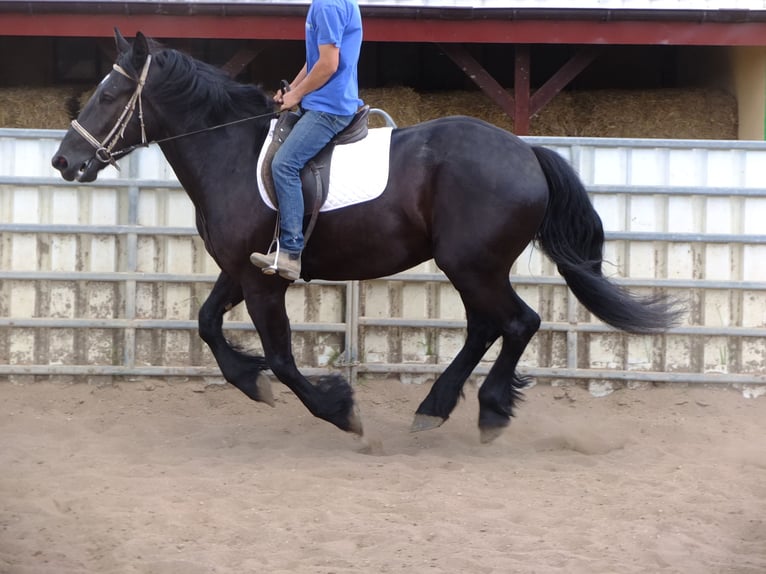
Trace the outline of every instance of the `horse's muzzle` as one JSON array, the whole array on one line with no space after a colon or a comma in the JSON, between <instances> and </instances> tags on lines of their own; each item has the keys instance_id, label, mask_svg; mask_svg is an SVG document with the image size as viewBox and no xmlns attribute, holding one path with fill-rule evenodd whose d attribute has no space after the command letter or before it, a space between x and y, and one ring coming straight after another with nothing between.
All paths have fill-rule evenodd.
<instances>
[{"instance_id":1,"label":"horse's muzzle","mask_svg":"<svg viewBox=\"0 0 766 574\"><path fill-rule=\"evenodd\" d=\"M93 181L97 178L98 172L102 167L99 162L92 158L77 165L72 165L63 154L56 154L51 162L52 166L61 173L62 177L67 181L72 181L76 180L83 183Z\"/></svg>"}]
</instances>

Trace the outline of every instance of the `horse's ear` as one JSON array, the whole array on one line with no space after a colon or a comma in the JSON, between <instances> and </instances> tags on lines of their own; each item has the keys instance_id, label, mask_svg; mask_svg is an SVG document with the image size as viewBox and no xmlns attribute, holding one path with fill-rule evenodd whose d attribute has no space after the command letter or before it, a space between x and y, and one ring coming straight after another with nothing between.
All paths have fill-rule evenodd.
<instances>
[{"instance_id":1,"label":"horse's ear","mask_svg":"<svg viewBox=\"0 0 766 574\"><path fill-rule=\"evenodd\" d=\"M115 38L115 42L118 55L124 53L130 49L130 45L121 33L119 29L116 27L114 28Z\"/></svg>"},{"instance_id":2,"label":"horse's ear","mask_svg":"<svg viewBox=\"0 0 766 574\"><path fill-rule=\"evenodd\" d=\"M140 71L143 67L149 53L149 49L148 40L140 30L136 35L132 48L131 63L136 71Z\"/></svg>"}]
</instances>

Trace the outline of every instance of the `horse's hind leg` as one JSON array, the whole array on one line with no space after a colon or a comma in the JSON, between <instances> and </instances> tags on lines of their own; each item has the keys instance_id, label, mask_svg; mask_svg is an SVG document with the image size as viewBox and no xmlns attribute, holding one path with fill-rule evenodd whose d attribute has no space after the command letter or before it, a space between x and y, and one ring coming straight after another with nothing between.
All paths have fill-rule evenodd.
<instances>
[{"instance_id":1,"label":"horse's hind leg","mask_svg":"<svg viewBox=\"0 0 766 574\"><path fill-rule=\"evenodd\" d=\"M498 436L509 423L515 403L524 384L516 373L516 366L529 341L541 325L539 316L519 298L511 286L507 274L498 272L489 277L475 273L466 273L465 266L460 274L446 272L460 293L465 306L468 320L468 331L465 345L456 358L434 384L429 394L417 410L413 430L424 430L438 426L446 420L458 401L463 384L491 344L501 335L503 342L499 355L479 391L479 424L482 442L489 442Z\"/></svg>"},{"instance_id":2,"label":"horse's hind leg","mask_svg":"<svg viewBox=\"0 0 766 574\"><path fill-rule=\"evenodd\" d=\"M506 279L506 297L499 305L498 311L501 324L503 341L500 353L479 391L479 426L482 443L488 443L498 437L509 424L515 403L521 396L520 390L526 383L515 373L518 362L529 342L540 326L540 317L519 298Z\"/></svg>"},{"instance_id":3,"label":"horse's hind leg","mask_svg":"<svg viewBox=\"0 0 766 574\"><path fill-rule=\"evenodd\" d=\"M224 313L241 302L243 298L242 287L223 271L219 276L210 294L199 310L198 321L200 337L207 343L213 354L225 379L252 399L273 406L274 402L270 384L260 373L267 368L265 358L245 354L233 348L223 335L222 326Z\"/></svg>"},{"instance_id":4,"label":"horse's hind leg","mask_svg":"<svg viewBox=\"0 0 766 574\"><path fill-rule=\"evenodd\" d=\"M457 355L447 368L437 379L432 386L429 393L418 408L411 428L413 432L433 429L444 423L455 407L460 397L465 382L488 349L501 334L496 322L489 320L478 313L467 309L467 334L465 343Z\"/></svg>"}]
</instances>

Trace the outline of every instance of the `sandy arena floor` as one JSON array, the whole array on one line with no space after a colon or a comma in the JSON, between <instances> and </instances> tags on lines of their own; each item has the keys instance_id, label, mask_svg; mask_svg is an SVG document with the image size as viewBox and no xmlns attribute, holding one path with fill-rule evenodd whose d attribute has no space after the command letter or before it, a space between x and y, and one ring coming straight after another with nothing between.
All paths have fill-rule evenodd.
<instances>
[{"instance_id":1,"label":"sandy arena floor","mask_svg":"<svg viewBox=\"0 0 766 574\"><path fill-rule=\"evenodd\" d=\"M532 387L509 430L491 446L478 442L476 391L470 387L452 419L438 430L410 435L411 416L427 389L393 382L361 383L356 391L367 434L361 441L311 417L287 390L275 384L276 408L255 404L231 387L149 381L99 387L80 384L0 384L0 572L14 574L383 573L387 572L479 574L502 573L628 574L632 573L759 574L766 572L766 398L746 399L736 390L673 387L619 391L605 398L594 398L581 388Z\"/></svg>"}]
</instances>

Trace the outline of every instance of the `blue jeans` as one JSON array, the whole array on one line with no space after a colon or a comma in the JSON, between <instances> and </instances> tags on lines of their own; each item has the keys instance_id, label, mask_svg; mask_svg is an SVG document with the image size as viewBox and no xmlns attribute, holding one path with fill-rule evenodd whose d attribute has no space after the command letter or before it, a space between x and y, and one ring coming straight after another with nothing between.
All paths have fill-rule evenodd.
<instances>
[{"instance_id":1,"label":"blue jeans","mask_svg":"<svg viewBox=\"0 0 766 574\"><path fill-rule=\"evenodd\" d=\"M280 212L280 249L292 253L300 253L304 246L303 230L304 206L300 175L301 170L336 134L349 125L354 116L341 116L323 112L305 110L287 138L275 154L272 164L272 171Z\"/></svg>"}]
</instances>

